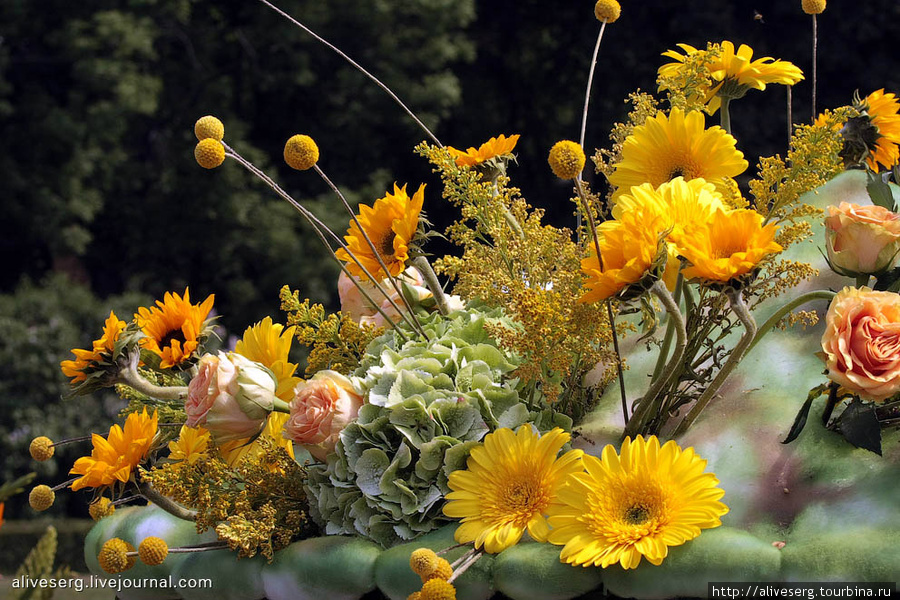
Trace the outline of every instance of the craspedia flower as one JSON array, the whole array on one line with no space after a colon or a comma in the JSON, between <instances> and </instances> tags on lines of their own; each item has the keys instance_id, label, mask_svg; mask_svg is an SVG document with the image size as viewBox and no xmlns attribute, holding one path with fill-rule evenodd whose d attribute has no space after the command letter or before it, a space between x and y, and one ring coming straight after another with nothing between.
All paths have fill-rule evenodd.
<instances>
[{"instance_id":1,"label":"craspedia flower","mask_svg":"<svg viewBox=\"0 0 900 600\"><path fill-rule=\"evenodd\" d=\"M225 156L225 149L223 145L219 140L212 138L207 138L199 141L195 148L194 155L197 162L200 166L206 169L213 169L218 167L224 162Z\"/></svg>"},{"instance_id":2,"label":"craspedia flower","mask_svg":"<svg viewBox=\"0 0 900 600\"><path fill-rule=\"evenodd\" d=\"M285 162L292 168L298 170L307 170L313 167L317 163L319 156L319 149L315 142L310 136L297 134L289 138L285 145L283 154Z\"/></svg>"},{"instance_id":3,"label":"craspedia flower","mask_svg":"<svg viewBox=\"0 0 900 600\"><path fill-rule=\"evenodd\" d=\"M419 600L456 600L456 591L454 586L446 581L441 579L432 579L424 583L422 589L419 593Z\"/></svg>"},{"instance_id":4,"label":"craspedia flower","mask_svg":"<svg viewBox=\"0 0 900 600\"><path fill-rule=\"evenodd\" d=\"M452 577L454 571L449 561L439 556L436 565L433 571L426 576L421 576L423 583L433 579L441 579L447 581Z\"/></svg>"},{"instance_id":5,"label":"craspedia flower","mask_svg":"<svg viewBox=\"0 0 900 600\"><path fill-rule=\"evenodd\" d=\"M598 0L595 5L594 10L595 17L601 22L612 23L618 19L621 13L621 8L619 2L616 0Z\"/></svg>"},{"instance_id":6,"label":"craspedia flower","mask_svg":"<svg viewBox=\"0 0 900 600\"><path fill-rule=\"evenodd\" d=\"M560 555L561 561L574 565L606 567L619 562L624 569L636 568L643 557L656 566L667 556L667 547L680 545L700 535L701 530L721 525L720 517L728 512L728 507L719 501L724 494L714 473L705 473L706 461L697 456L692 448L680 449L673 440L660 447L657 436L646 439L639 435L633 442L627 437L623 443L620 456L610 444L603 449L601 458L585 455L582 460L586 471L569 475L549 513L550 533L548 542L563 546Z\"/></svg>"},{"instance_id":7,"label":"craspedia flower","mask_svg":"<svg viewBox=\"0 0 900 600\"><path fill-rule=\"evenodd\" d=\"M575 179L582 171L584 167L586 158L583 149L578 143L567 140L562 140L553 145L549 153L548 162L554 174L559 178L564 180Z\"/></svg>"},{"instance_id":8,"label":"craspedia flower","mask_svg":"<svg viewBox=\"0 0 900 600\"><path fill-rule=\"evenodd\" d=\"M197 120L194 127L195 134L198 140L211 139L221 141L224 136L224 125L219 119L214 116L208 115Z\"/></svg>"},{"instance_id":9,"label":"craspedia flower","mask_svg":"<svg viewBox=\"0 0 900 600\"><path fill-rule=\"evenodd\" d=\"M37 461L40 462L46 461L54 455L55 451L52 440L45 436L39 436L32 441L29 447L29 451L32 458Z\"/></svg>"},{"instance_id":10,"label":"craspedia flower","mask_svg":"<svg viewBox=\"0 0 900 600\"><path fill-rule=\"evenodd\" d=\"M467 461L467 468L450 473L448 484L453 491L446 496L448 501L442 509L446 516L462 520L454 535L458 543L474 542L475 548L483 547L487 553L497 553L517 543L526 531L537 541L546 540L548 529L544 514L556 495L556 489L567 475L581 470L580 459L582 451L573 449L557 459L558 451L569 441L570 436L558 427L541 436L527 424L521 426L516 433L505 427L485 436L482 445L473 448Z\"/></svg>"},{"instance_id":11,"label":"craspedia flower","mask_svg":"<svg viewBox=\"0 0 900 600\"><path fill-rule=\"evenodd\" d=\"M128 553L135 551L133 546L129 543L119 538L112 538L104 543L98 556L98 562L103 571L110 574L117 574L125 571L133 567L136 563L136 556L128 556Z\"/></svg>"},{"instance_id":12,"label":"craspedia flower","mask_svg":"<svg viewBox=\"0 0 900 600\"><path fill-rule=\"evenodd\" d=\"M138 551L138 556L143 563L149 566L154 566L162 564L167 556L169 551L166 543L162 538L151 536L146 538L139 544Z\"/></svg>"},{"instance_id":13,"label":"craspedia flower","mask_svg":"<svg viewBox=\"0 0 900 600\"><path fill-rule=\"evenodd\" d=\"M801 0L802 9L805 13L810 15L821 14L826 8L826 0Z\"/></svg>"},{"instance_id":14,"label":"craspedia flower","mask_svg":"<svg viewBox=\"0 0 900 600\"><path fill-rule=\"evenodd\" d=\"M433 550L426 548L418 548L411 553L410 558L410 567L413 572L421 577L426 577L432 573L437 567L439 558Z\"/></svg>"},{"instance_id":15,"label":"craspedia flower","mask_svg":"<svg viewBox=\"0 0 900 600\"><path fill-rule=\"evenodd\" d=\"M41 512L50 508L53 504L55 500L55 493L48 485L39 485L32 489L29 495L29 505L36 511Z\"/></svg>"},{"instance_id":16,"label":"craspedia flower","mask_svg":"<svg viewBox=\"0 0 900 600\"><path fill-rule=\"evenodd\" d=\"M89 505L89 514L94 521L98 521L101 519L114 514L116 509L109 498L101 497Z\"/></svg>"},{"instance_id":17,"label":"craspedia flower","mask_svg":"<svg viewBox=\"0 0 900 600\"><path fill-rule=\"evenodd\" d=\"M413 594L408 595L406 600L421 600L421 595L419 591L415 592L411 593Z\"/></svg>"}]
</instances>

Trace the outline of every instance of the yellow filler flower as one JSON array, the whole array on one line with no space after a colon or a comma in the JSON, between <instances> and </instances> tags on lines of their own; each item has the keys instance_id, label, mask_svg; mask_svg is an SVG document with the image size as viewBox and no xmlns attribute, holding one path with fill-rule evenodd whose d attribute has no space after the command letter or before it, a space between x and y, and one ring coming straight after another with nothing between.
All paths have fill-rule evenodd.
<instances>
[{"instance_id":1,"label":"yellow filler flower","mask_svg":"<svg viewBox=\"0 0 900 600\"><path fill-rule=\"evenodd\" d=\"M710 48L718 50L718 56L711 56L706 65L714 84L707 90L705 100L711 113L719 109L722 97L733 99L740 98L750 89L764 90L767 84L793 85L804 78L801 70L791 62L765 57L753 60L753 49L743 43L736 51L732 42L726 40L719 44L711 44ZM663 55L676 61L661 66L658 71L659 78L676 77L688 56L700 50L688 44L678 44L684 55L675 50L667 50ZM659 90L665 89L662 85Z\"/></svg>"},{"instance_id":2,"label":"yellow filler flower","mask_svg":"<svg viewBox=\"0 0 900 600\"><path fill-rule=\"evenodd\" d=\"M130 479L133 470L145 458L151 447L158 428L158 419L156 411L150 417L145 407L141 413L129 413L123 430L117 423L111 427L107 438L97 434L92 434L93 451L90 456L77 459L69 474L82 475L70 485L73 491L88 487L96 488L113 484L117 481L124 483Z\"/></svg>"},{"instance_id":3,"label":"yellow filler flower","mask_svg":"<svg viewBox=\"0 0 900 600\"><path fill-rule=\"evenodd\" d=\"M736 139L719 126L705 127L705 117L700 111L693 111L686 114L680 108L673 108L670 115L660 112L635 129L623 144L621 161L616 163L614 172L608 179L617 188L613 195L613 201L633 187L649 182L654 188L677 177L682 177L686 180L702 178L716 186L723 195L729 190L726 178L736 177L747 169L748 163L736 148Z\"/></svg>"},{"instance_id":4,"label":"yellow filler flower","mask_svg":"<svg viewBox=\"0 0 900 600\"><path fill-rule=\"evenodd\" d=\"M184 297L172 292L165 293L163 302L156 300L156 307L146 308L142 306L134 316L136 322L146 336L140 341L141 346L157 355L161 358L160 367L165 368L176 366L190 359L199 346L199 339L205 322L213 305L215 295L210 295L199 305L190 304L189 289L185 288Z\"/></svg>"},{"instance_id":5,"label":"yellow filler flower","mask_svg":"<svg viewBox=\"0 0 900 600\"><path fill-rule=\"evenodd\" d=\"M473 167L494 158L510 155L515 147L520 136L519 134L515 134L508 137L502 134L497 137L493 137L478 148L471 147L464 152L451 146L446 147L448 151L454 159L457 166L464 167Z\"/></svg>"},{"instance_id":6,"label":"yellow filler flower","mask_svg":"<svg viewBox=\"0 0 900 600\"><path fill-rule=\"evenodd\" d=\"M391 275L396 276L405 270L410 250L409 246L418 228L418 222L424 199L425 183L420 186L411 199L407 194L405 184L401 189L395 182L394 191L375 201L374 206L360 205L358 219L362 229L352 219L347 233L344 237L349 252L343 248L337 250L336 255L346 266L352 275L365 279L365 273L353 259L351 253L372 275L376 281L380 281L388 276L381 267L375 254L363 235L363 231L373 243Z\"/></svg>"},{"instance_id":7,"label":"yellow filler flower","mask_svg":"<svg viewBox=\"0 0 900 600\"><path fill-rule=\"evenodd\" d=\"M293 136L286 142L283 153L284 160L290 167L296 170L307 170L313 167L317 162L319 158L319 150L317 144L310 136L297 134Z\"/></svg>"},{"instance_id":8,"label":"yellow filler flower","mask_svg":"<svg viewBox=\"0 0 900 600\"><path fill-rule=\"evenodd\" d=\"M768 255L781 252L784 248L774 241L776 230L775 222L763 225L763 216L753 210L747 209L728 210L717 210L707 223L701 223L685 232L681 245L681 253L692 264L684 269L683 274L686 279L701 279L719 282L726 282L750 272Z\"/></svg>"},{"instance_id":9,"label":"yellow filler flower","mask_svg":"<svg viewBox=\"0 0 900 600\"><path fill-rule=\"evenodd\" d=\"M473 448L467 462L467 469L454 471L449 477L449 486L453 491L446 496L448 501L443 508L444 515L462 520L454 535L458 543L474 542L476 548L483 547L487 553L497 553L517 543L526 531L536 540L545 542L548 530L544 514L555 497L557 487L567 475L583 470L579 461L583 451L573 449L557 459L559 451L571 438L559 427L541 436L527 424L521 426L516 433L504 427L486 435L482 445Z\"/></svg>"},{"instance_id":10,"label":"yellow filler flower","mask_svg":"<svg viewBox=\"0 0 900 600\"><path fill-rule=\"evenodd\" d=\"M91 350L73 349L71 351L77 359L63 361L59 364L64 375L72 378L71 384L76 384L85 381L87 376L85 369L91 367L93 363L102 361L106 357L111 358L115 344L127 324L117 318L112 310L105 322L102 335L99 339L93 341Z\"/></svg>"},{"instance_id":11,"label":"yellow filler flower","mask_svg":"<svg viewBox=\"0 0 900 600\"><path fill-rule=\"evenodd\" d=\"M585 455L582 460L586 471L569 475L549 513L550 543L563 546L560 555L562 561L574 565L607 567L618 562L625 570L637 567L643 557L656 566L667 556L668 547L680 545L700 535L701 530L721 525L720 517L728 512L728 507L720 501L724 494L714 474L704 472L707 463L690 448L683 450L672 440L661 447L656 436L645 439L639 435L633 442L626 437L619 456L610 444L603 449L601 458Z\"/></svg>"}]
</instances>

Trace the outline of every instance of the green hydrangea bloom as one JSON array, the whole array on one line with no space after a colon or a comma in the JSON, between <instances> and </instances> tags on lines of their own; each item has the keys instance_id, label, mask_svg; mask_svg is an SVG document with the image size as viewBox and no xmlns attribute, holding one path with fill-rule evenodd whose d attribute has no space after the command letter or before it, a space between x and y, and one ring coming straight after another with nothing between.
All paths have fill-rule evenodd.
<instances>
[{"instance_id":1,"label":"green hydrangea bloom","mask_svg":"<svg viewBox=\"0 0 900 600\"><path fill-rule=\"evenodd\" d=\"M503 318L498 311L466 310L445 318L435 314L421 319L430 341L417 339L404 343L392 330L371 342L354 378L367 395L367 402L360 411L357 421L347 426L326 464L309 467L308 489L311 515L327 534L360 534L386 547L415 538L448 522L441 510L450 472L465 467L468 451L488 433L499 427L514 428L529 421L543 431L558 427L571 429L571 420L539 403L530 406L519 398L516 379L508 377L518 364L517 358L502 351L485 331L485 323Z\"/></svg>"}]
</instances>

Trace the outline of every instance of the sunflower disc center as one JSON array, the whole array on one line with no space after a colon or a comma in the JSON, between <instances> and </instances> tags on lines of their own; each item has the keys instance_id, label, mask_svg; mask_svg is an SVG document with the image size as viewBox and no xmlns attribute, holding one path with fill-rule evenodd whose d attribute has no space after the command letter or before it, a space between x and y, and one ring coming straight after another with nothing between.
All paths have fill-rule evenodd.
<instances>
[{"instance_id":1,"label":"sunflower disc center","mask_svg":"<svg viewBox=\"0 0 900 600\"><path fill-rule=\"evenodd\" d=\"M640 525L647 522L650 518L650 509L646 506L641 504L637 504L629 507L625 512L624 518L625 522L631 525Z\"/></svg>"},{"instance_id":2,"label":"sunflower disc center","mask_svg":"<svg viewBox=\"0 0 900 600\"><path fill-rule=\"evenodd\" d=\"M160 340L159 343L160 348L165 348L169 346L173 340L178 340L182 346L186 343L186 338L181 328L168 331Z\"/></svg>"},{"instance_id":3,"label":"sunflower disc center","mask_svg":"<svg viewBox=\"0 0 900 600\"><path fill-rule=\"evenodd\" d=\"M379 250L383 256L393 256L394 252L393 242L396 236L396 233L390 229L384 236L381 241Z\"/></svg>"}]
</instances>

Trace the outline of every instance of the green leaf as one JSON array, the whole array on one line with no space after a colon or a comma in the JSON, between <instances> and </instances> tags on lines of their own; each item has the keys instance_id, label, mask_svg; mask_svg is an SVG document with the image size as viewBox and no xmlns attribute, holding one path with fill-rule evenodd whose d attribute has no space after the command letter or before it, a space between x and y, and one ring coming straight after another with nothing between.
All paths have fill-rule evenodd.
<instances>
[{"instance_id":1,"label":"green leaf","mask_svg":"<svg viewBox=\"0 0 900 600\"><path fill-rule=\"evenodd\" d=\"M870 198L875 205L880 206L892 211L896 211L893 197L889 185L882 179L880 175L869 173L868 176L866 188Z\"/></svg>"},{"instance_id":2,"label":"green leaf","mask_svg":"<svg viewBox=\"0 0 900 600\"><path fill-rule=\"evenodd\" d=\"M839 429L846 440L856 447L865 449L882 456L881 437L881 428L872 404L864 403L858 399L854 399L843 412L838 420Z\"/></svg>"},{"instance_id":3,"label":"green leaf","mask_svg":"<svg viewBox=\"0 0 900 600\"><path fill-rule=\"evenodd\" d=\"M875 282L874 289L880 291L885 291L900 292L900 267L897 267L882 274L877 277Z\"/></svg>"},{"instance_id":4,"label":"green leaf","mask_svg":"<svg viewBox=\"0 0 900 600\"><path fill-rule=\"evenodd\" d=\"M810 391L806 400L795 418L787 437L781 444L787 444L793 441L799 436L806 424L811 406L814 400L820 396L828 388L827 384L823 384Z\"/></svg>"}]
</instances>

